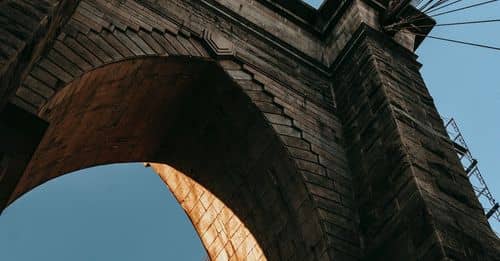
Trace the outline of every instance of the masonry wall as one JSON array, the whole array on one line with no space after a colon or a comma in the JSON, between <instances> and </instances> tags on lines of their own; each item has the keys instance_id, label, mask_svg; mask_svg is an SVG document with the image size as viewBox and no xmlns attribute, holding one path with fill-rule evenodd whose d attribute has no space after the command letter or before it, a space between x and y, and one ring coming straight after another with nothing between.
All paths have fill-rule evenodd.
<instances>
[{"instance_id":1,"label":"masonry wall","mask_svg":"<svg viewBox=\"0 0 500 261\"><path fill-rule=\"evenodd\" d=\"M0 107L3 107L7 101L6 98L12 95L31 68L36 60L52 42L55 36L59 33L59 29L66 23L76 7L78 1L71 0L65 1L50 1L42 0L38 1L18 0L9 0L0 2L0 24L2 25L0 29L0 98Z\"/></svg>"},{"instance_id":2,"label":"masonry wall","mask_svg":"<svg viewBox=\"0 0 500 261\"><path fill-rule=\"evenodd\" d=\"M305 24L250 0L157 1L139 0L112 1L98 0L66 1L40 1L38 5L25 0L1 2L0 23L8 25L2 31L0 74L3 78L0 100L50 122L44 108L69 86L99 68L142 57L196 57L217 63L237 88L241 89L276 134L293 166L293 178L299 180L307 193L303 200L311 217L319 218L313 226L320 232L299 244L309 250L296 254L290 242L284 243L282 259L310 257L321 260L375 260L390 255L394 258L432 260L442 258L493 258L498 251L498 240L494 238L445 135L439 116L420 76L415 58L408 50L412 49L413 41L401 40L407 49L403 49L386 36L381 37L368 27L377 29L380 8L374 8L371 2L358 0L344 3L345 8L327 31L304 29ZM25 176L31 187L41 184L37 180ZM18 186L14 198L26 191L25 186ZM401 249L395 254L391 249ZM266 253L276 252L263 249Z\"/></svg>"},{"instance_id":3,"label":"masonry wall","mask_svg":"<svg viewBox=\"0 0 500 261\"><path fill-rule=\"evenodd\" d=\"M440 260L444 259L459 260L495 260L499 257L500 243L490 228L483 211L463 170L429 94L418 71L420 66L415 60L415 56L387 36L364 25L358 32L357 41L352 43L352 48L338 68L335 87L340 116L343 120L348 154L355 180L356 200L360 216L360 228L365 260Z\"/></svg>"},{"instance_id":4,"label":"masonry wall","mask_svg":"<svg viewBox=\"0 0 500 261\"><path fill-rule=\"evenodd\" d=\"M129 60L105 66L87 73L60 91L45 105L40 114L50 125L10 198L11 202L27 191L47 181L78 169L103 164L144 161L166 164L175 168L184 179L191 180L210 193L210 198L224 203L252 233L266 257L272 260L313 260L328 256L328 246L323 236L320 219L315 211L314 201L309 194L296 166L278 136L252 101L214 61L199 58L177 57L149 57ZM223 257L242 258L248 255L259 258L250 252L256 243L251 240L242 245L241 234L231 235L215 244L208 238L213 232L212 221L221 208L210 205L197 204L195 210L185 209L192 221L202 217L203 222L194 222L211 257L216 258L224 251ZM182 203L186 200L198 200L199 194L184 182L181 186L170 187ZM229 243L229 248L219 249ZM207 229L212 229L207 235Z\"/></svg>"},{"instance_id":5,"label":"masonry wall","mask_svg":"<svg viewBox=\"0 0 500 261\"><path fill-rule=\"evenodd\" d=\"M218 60L221 65L246 93L262 112L285 144L300 171L316 207L316 212L322 219L323 240L328 255L347 260L354 259L359 255L356 219L353 204L352 181L342 145L342 135L341 126L333 111L333 100L325 78L319 80L318 76L304 68L288 69L282 66L291 66L286 61L266 54L267 60L260 60L263 56L254 54L245 61L229 57ZM26 110L35 113L57 92L75 79L94 68L125 59L141 56L170 56L183 55L207 57L213 57L212 50L206 48L206 40L199 30L183 27L155 12L133 1L127 1L119 5L103 5L98 2L82 1L73 17L63 29L51 48L36 64L11 101ZM234 53L241 53L242 48L247 53L254 48L247 43L240 45L236 36L241 37L245 32L225 38L235 47ZM203 18L209 20L206 12L201 12L202 17L192 18L193 22ZM130 18L123 15L133 9L142 11L132 13ZM276 65L271 73L265 70L271 65ZM226 32L212 31L227 37Z\"/></svg>"},{"instance_id":6,"label":"masonry wall","mask_svg":"<svg viewBox=\"0 0 500 261\"><path fill-rule=\"evenodd\" d=\"M167 185L181 206L187 214L206 248L209 256L213 261L222 260L267 260L262 249L252 234L245 225L232 210L208 190L182 173L167 165L161 164L150 164L153 169Z\"/></svg>"}]
</instances>

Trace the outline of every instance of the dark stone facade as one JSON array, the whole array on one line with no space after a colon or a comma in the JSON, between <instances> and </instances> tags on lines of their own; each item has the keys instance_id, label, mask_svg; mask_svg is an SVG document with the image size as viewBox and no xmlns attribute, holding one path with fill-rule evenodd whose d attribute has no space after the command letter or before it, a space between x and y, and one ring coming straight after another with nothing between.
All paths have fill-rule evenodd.
<instances>
[{"instance_id":1,"label":"dark stone facade","mask_svg":"<svg viewBox=\"0 0 500 261\"><path fill-rule=\"evenodd\" d=\"M476 199L468 179L457 158L453 147L448 138L441 119L418 71L420 67L412 53L386 38L383 34L364 26L358 33L360 35L336 71L335 90L340 115L344 123L347 153L355 176L356 201L359 207L360 229L367 260L441 260L447 258L454 260L495 260L498 256L498 239L490 230L480 204Z\"/></svg>"},{"instance_id":2,"label":"dark stone facade","mask_svg":"<svg viewBox=\"0 0 500 261\"><path fill-rule=\"evenodd\" d=\"M500 242L491 230L450 143L432 100L419 73L419 65L413 52L421 40L404 31L392 36L380 31L380 20L384 10L384 2L367 0L329 1L318 11L298 1L203 0L195 1L171 0L120 0L42 1L7 0L0 2L0 172L0 204L2 209L24 193L48 180L75 170L100 164L140 161L149 162L170 188L192 221L212 260L497 260L500 255Z\"/></svg>"}]
</instances>

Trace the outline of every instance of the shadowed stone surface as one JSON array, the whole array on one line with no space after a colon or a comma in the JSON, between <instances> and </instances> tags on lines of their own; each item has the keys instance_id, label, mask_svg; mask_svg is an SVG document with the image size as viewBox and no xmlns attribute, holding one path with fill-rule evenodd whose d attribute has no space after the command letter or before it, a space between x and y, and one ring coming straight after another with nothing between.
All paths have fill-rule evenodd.
<instances>
[{"instance_id":1,"label":"shadowed stone surface","mask_svg":"<svg viewBox=\"0 0 500 261\"><path fill-rule=\"evenodd\" d=\"M75 170L106 163L145 161L168 164L174 167L213 193L209 198L224 202L244 223L259 241L260 246L267 256L282 259L292 258L306 260L322 254L325 250L322 244L319 219L311 216L312 202L294 164L288 156L282 143L252 102L216 63L200 59L199 58L148 58L121 62L97 69L74 81L57 94L40 112L40 116L51 124L12 196L12 200L33 187L50 179ZM227 257L237 256L240 260L247 255L257 258L261 256L253 252L257 242L247 242L239 248L249 234L238 234L229 241L234 247L233 252L226 253ZM205 233L211 217L219 212L186 212L193 221L202 218L203 222L194 222L197 230ZM212 241L200 234L211 257L216 258L222 249L211 247ZM178 199L184 199L190 186L171 187ZM205 205L198 208L209 208L210 202ZM273 219L265 218L271 214Z\"/></svg>"},{"instance_id":2,"label":"shadowed stone surface","mask_svg":"<svg viewBox=\"0 0 500 261\"><path fill-rule=\"evenodd\" d=\"M0 2L0 134L0 195L2 207L43 182L72 171L98 164L139 161L151 162L189 215L213 260L498 260L500 242L493 233L445 134L443 125L418 71L420 67L413 52L422 40L404 31L391 36L379 31L385 1L328 1L317 11L300 1L244 0L160 0L126 0L36 1L11 0ZM246 227L233 237L229 235L234 227ZM225 227L232 220L240 221ZM20 150L11 149L18 143Z\"/></svg>"},{"instance_id":3,"label":"shadowed stone surface","mask_svg":"<svg viewBox=\"0 0 500 261\"><path fill-rule=\"evenodd\" d=\"M430 96L418 71L420 66L415 60L414 54L388 40L380 33L368 27L359 30L360 36L338 68L336 91L339 108L345 125L348 155L356 175L355 185L357 202L360 206L360 229L366 251L365 260L440 260L448 258L455 260L497 260L499 248L498 239L490 228L481 206L476 199L467 177L459 162ZM356 70L356 75L347 73Z\"/></svg>"}]
</instances>

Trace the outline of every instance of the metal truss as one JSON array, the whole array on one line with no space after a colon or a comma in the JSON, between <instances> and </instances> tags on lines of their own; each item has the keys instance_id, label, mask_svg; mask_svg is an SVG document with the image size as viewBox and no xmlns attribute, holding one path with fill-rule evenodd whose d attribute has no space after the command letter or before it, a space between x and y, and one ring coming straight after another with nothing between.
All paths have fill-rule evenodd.
<instances>
[{"instance_id":1,"label":"metal truss","mask_svg":"<svg viewBox=\"0 0 500 261\"><path fill-rule=\"evenodd\" d=\"M483 206L486 215L488 219L492 218L498 222L500 222L500 218L499 203L494 199L478 167L478 161L473 157L457 124L453 118L449 119L444 119L446 123L445 126L449 137L453 143L456 152L472 185L476 195Z\"/></svg>"}]
</instances>

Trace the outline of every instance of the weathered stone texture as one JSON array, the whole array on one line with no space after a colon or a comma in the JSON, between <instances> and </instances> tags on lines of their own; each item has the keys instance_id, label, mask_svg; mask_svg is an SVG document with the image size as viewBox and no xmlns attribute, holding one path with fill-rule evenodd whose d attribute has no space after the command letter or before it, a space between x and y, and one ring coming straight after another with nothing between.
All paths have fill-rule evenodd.
<instances>
[{"instance_id":1,"label":"weathered stone texture","mask_svg":"<svg viewBox=\"0 0 500 261\"><path fill-rule=\"evenodd\" d=\"M103 67L85 74L60 91L44 106L39 115L50 123L45 136L11 197L11 201L41 183L74 170L100 164L115 162L146 161L171 165L204 187L230 208L253 234L268 259L275 260L285 259L314 260L322 256L328 256L328 247L323 236L319 215L314 213L314 201L308 193L298 170L279 139L262 115L248 97L215 62L201 59L175 57L131 59ZM187 192L185 186L174 189L174 194ZM187 213L193 220L198 213L192 211ZM210 254L216 258L219 252ZM197 227L201 231L206 227Z\"/></svg>"},{"instance_id":2,"label":"weathered stone texture","mask_svg":"<svg viewBox=\"0 0 500 261\"><path fill-rule=\"evenodd\" d=\"M38 1L16 0L6 0L0 2L0 97L9 97L29 71L36 60L51 43L54 37L59 33L59 29L64 25L72 14L75 7L78 1L55 1L42 0ZM6 99L0 99L0 107L4 106L7 101Z\"/></svg>"},{"instance_id":3,"label":"weathered stone texture","mask_svg":"<svg viewBox=\"0 0 500 261\"><path fill-rule=\"evenodd\" d=\"M296 162L313 197L318 213L323 218L324 241L329 241L329 252L338 251L338 255L354 257L358 255L359 242L355 239L356 229L355 221L350 217L356 213L352 205L351 179L348 171L343 149L339 143L341 139L341 127L328 104L322 103L323 98L310 97L300 89L301 82L288 78L292 85L274 80L252 67L231 60L222 60L221 65L226 68L227 73L244 89L246 93L259 108L285 143L291 156ZM172 55L209 56L200 39L192 34L181 34L176 27L164 21L161 26L163 18L145 8L144 14L125 19L122 15L126 8L138 7L136 3L127 0L124 5L101 5L97 2L82 1L74 16L63 30L48 55L40 60L24 85L17 92L12 102L27 110L36 113L51 96L56 91L84 73L98 66L137 56L150 55L168 56ZM155 17L157 22L150 22L141 20L142 17ZM340 247L340 242L345 242L348 247ZM93 17L103 17L101 21ZM107 16L100 15L104 10ZM343 233L334 233L341 229ZM85 15L86 19L78 18ZM96 19L100 24L95 24Z\"/></svg>"},{"instance_id":4,"label":"weathered stone texture","mask_svg":"<svg viewBox=\"0 0 500 261\"><path fill-rule=\"evenodd\" d=\"M211 259L215 261L224 260L248 260L250 261L267 260L263 252L255 238L245 225L233 211L208 190L182 173L167 165L157 164L151 164L152 168L165 182L187 214L200 237Z\"/></svg>"},{"instance_id":5,"label":"weathered stone texture","mask_svg":"<svg viewBox=\"0 0 500 261\"><path fill-rule=\"evenodd\" d=\"M364 26L358 33L357 40L338 67L335 88L339 111L344 124L348 155L355 178L356 199L360 215L360 227L366 260L432 260L448 258L452 260L495 260L500 252L498 239L491 230L448 138L438 113L418 71L420 67L413 54L378 32Z\"/></svg>"},{"instance_id":6,"label":"weathered stone texture","mask_svg":"<svg viewBox=\"0 0 500 261\"><path fill-rule=\"evenodd\" d=\"M345 6L346 10L342 13L334 25L332 25L326 41L324 52L325 59L327 59L327 64L331 64L334 63L349 42L356 31L362 24L366 24L378 29L379 25L379 15L378 11L370 7L366 1L358 0L353 0L351 4Z\"/></svg>"},{"instance_id":7,"label":"weathered stone texture","mask_svg":"<svg viewBox=\"0 0 500 261\"><path fill-rule=\"evenodd\" d=\"M421 41L403 31L393 36L378 32L384 5L370 0L328 1L321 10L315 11L298 1L244 0L99 0L26 2L13 0L0 2L13 13L0 8L0 45L0 112L4 104L37 116L49 124L44 137L33 135L32 147L41 142L30 161L33 148L25 150L18 164L5 163L7 149L0 148L0 195L11 202L24 193L50 179L78 169L99 164L136 161L152 162L155 169L168 185L191 219L213 260L440 260L446 258L460 260L496 260L499 240L492 233L448 140L438 113L418 71L419 67L412 52ZM3 186L7 174L16 181ZM221 226L235 220L240 220L230 227ZM234 227L247 227L234 234ZM34 16L20 15L20 9Z\"/></svg>"},{"instance_id":8,"label":"weathered stone texture","mask_svg":"<svg viewBox=\"0 0 500 261\"><path fill-rule=\"evenodd\" d=\"M330 258L337 256L346 260L357 257L359 253L359 242L356 237L357 231L355 219L351 218L356 215L353 204L352 180L348 170L344 150L340 144L341 136L341 127L337 118L333 116L332 112L322 108L309 101L301 94L284 86L247 66L243 66L244 73L235 73L241 70L241 65L230 62L223 62L222 64L230 75L245 91L261 111L285 144L289 153L296 163L303 176L304 180L317 208L318 213L322 220L322 226L325 233L324 237L329 243ZM337 233L340 229L341 233Z\"/></svg>"}]
</instances>

